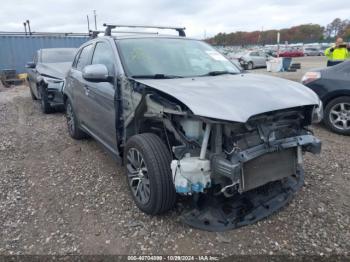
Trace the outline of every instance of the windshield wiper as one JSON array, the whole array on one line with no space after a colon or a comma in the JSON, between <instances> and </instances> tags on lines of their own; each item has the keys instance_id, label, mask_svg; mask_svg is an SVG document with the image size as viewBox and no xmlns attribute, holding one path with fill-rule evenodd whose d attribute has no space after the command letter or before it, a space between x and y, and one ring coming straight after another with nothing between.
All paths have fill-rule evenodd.
<instances>
[{"instance_id":1,"label":"windshield wiper","mask_svg":"<svg viewBox=\"0 0 350 262\"><path fill-rule=\"evenodd\" d=\"M224 70L225 71L211 71L205 74L201 75L202 76L216 76L226 74L235 74L235 73Z\"/></svg>"},{"instance_id":2,"label":"windshield wiper","mask_svg":"<svg viewBox=\"0 0 350 262\"><path fill-rule=\"evenodd\" d=\"M184 78L181 76L175 75L159 74L155 74L151 75L133 75L130 77L134 78L138 78L155 79L167 79L180 78Z\"/></svg>"}]
</instances>

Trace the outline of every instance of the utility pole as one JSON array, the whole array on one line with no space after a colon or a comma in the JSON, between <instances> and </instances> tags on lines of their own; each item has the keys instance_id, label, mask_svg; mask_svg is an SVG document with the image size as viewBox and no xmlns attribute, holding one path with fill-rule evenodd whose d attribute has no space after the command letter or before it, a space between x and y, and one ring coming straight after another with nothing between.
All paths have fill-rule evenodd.
<instances>
[{"instance_id":1,"label":"utility pole","mask_svg":"<svg viewBox=\"0 0 350 262\"><path fill-rule=\"evenodd\" d=\"M97 32L97 25L96 14L96 10L93 10L94 16L95 29Z\"/></svg>"},{"instance_id":2,"label":"utility pole","mask_svg":"<svg viewBox=\"0 0 350 262\"><path fill-rule=\"evenodd\" d=\"M26 20L26 22L28 26L29 35L31 35L32 34L30 26L30 21L28 20Z\"/></svg>"},{"instance_id":3,"label":"utility pole","mask_svg":"<svg viewBox=\"0 0 350 262\"><path fill-rule=\"evenodd\" d=\"M89 17L87 14L87 23L88 29L88 33L90 33L90 26Z\"/></svg>"},{"instance_id":4,"label":"utility pole","mask_svg":"<svg viewBox=\"0 0 350 262\"><path fill-rule=\"evenodd\" d=\"M27 35L27 33L26 22L23 23L25 31L25 35Z\"/></svg>"}]
</instances>

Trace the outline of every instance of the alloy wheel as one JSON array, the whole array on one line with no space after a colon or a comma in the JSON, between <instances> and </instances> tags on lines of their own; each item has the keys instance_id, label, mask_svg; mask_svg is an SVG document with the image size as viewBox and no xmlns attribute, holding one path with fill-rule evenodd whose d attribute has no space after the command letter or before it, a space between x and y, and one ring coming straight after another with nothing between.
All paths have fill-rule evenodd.
<instances>
[{"instance_id":1,"label":"alloy wheel","mask_svg":"<svg viewBox=\"0 0 350 262\"><path fill-rule=\"evenodd\" d=\"M147 203L150 199L150 183L148 175L148 170L146 164L142 155L136 148L130 148L127 154L127 165L126 165L129 184L133 195L139 202L143 204Z\"/></svg>"},{"instance_id":2,"label":"alloy wheel","mask_svg":"<svg viewBox=\"0 0 350 262\"><path fill-rule=\"evenodd\" d=\"M335 128L342 130L349 130L350 128L350 104L348 103L339 103L334 105L331 109L329 113L329 117L330 121Z\"/></svg>"}]
</instances>

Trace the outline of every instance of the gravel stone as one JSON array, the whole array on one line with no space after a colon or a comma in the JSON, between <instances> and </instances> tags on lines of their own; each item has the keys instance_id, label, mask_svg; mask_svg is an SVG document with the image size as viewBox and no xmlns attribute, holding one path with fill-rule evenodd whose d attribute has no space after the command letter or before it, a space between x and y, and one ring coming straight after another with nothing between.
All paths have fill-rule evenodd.
<instances>
[{"instance_id":1,"label":"gravel stone","mask_svg":"<svg viewBox=\"0 0 350 262\"><path fill-rule=\"evenodd\" d=\"M59 112L46 115L41 113L39 102L33 102L26 85L0 91L0 255L19 254L170 254L213 254L220 255L243 254L288 254L292 255L305 254L350 254L350 163L349 159L350 137L340 136L330 132L320 124L311 128L323 142L323 150L321 156L305 154L305 164L306 182L291 203L275 214L255 224L227 232L217 233L201 231L182 224L179 218L181 205L163 216L149 216L139 211L130 196L122 168L92 139L77 141L70 138L67 132L64 114Z\"/></svg>"}]
</instances>

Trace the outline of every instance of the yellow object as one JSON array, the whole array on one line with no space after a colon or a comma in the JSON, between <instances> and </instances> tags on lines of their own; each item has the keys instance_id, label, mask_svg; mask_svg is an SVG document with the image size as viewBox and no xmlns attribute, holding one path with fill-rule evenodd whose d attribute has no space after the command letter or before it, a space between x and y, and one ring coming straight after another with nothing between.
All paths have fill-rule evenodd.
<instances>
[{"instance_id":1,"label":"yellow object","mask_svg":"<svg viewBox=\"0 0 350 262\"><path fill-rule=\"evenodd\" d=\"M347 48L343 47L338 48L336 47L330 47L325 50L325 56L329 59L327 60L334 61L342 61L348 59L350 59L350 54ZM332 48L333 50L333 51L331 50Z\"/></svg>"},{"instance_id":2,"label":"yellow object","mask_svg":"<svg viewBox=\"0 0 350 262\"><path fill-rule=\"evenodd\" d=\"M27 79L27 73L21 73L23 74L18 74L18 78L23 80Z\"/></svg>"}]
</instances>

